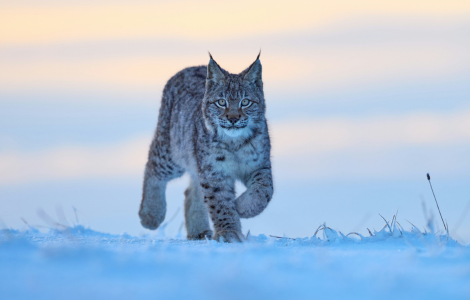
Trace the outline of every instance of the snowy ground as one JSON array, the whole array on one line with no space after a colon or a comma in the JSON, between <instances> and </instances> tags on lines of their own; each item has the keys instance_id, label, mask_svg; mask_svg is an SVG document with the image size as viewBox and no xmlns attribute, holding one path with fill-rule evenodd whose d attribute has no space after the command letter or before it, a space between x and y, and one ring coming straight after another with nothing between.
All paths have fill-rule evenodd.
<instances>
[{"instance_id":1,"label":"snowy ground","mask_svg":"<svg viewBox=\"0 0 470 300\"><path fill-rule=\"evenodd\" d=\"M126 235L111 235L90 230L78 225L61 230L53 229L46 233L42 233L33 228L25 232L5 228L0 234L0 299L237 299L470 299L470 248L457 243L445 233L422 232L415 228L405 230L393 220L379 232L370 232L374 236L362 237L354 234L347 236L327 227L321 227L315 236L300 239L278 238L261 235L248 237L245 244L221 244L214 241L189 241L179 238L134 237Z\"/></svg>"}]
</instances>

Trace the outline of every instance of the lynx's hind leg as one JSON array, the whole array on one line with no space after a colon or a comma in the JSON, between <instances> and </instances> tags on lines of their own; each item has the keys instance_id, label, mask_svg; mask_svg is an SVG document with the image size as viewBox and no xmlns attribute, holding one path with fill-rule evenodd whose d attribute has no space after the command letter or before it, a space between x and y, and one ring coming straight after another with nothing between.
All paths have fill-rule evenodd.
<instances>
[{"instance_id":1,"label":"lynx's hind leg","mask_svg":"<svg viewBox=\"0 0 470 300\"><path fill-rule=\"evenodd\" d=\"M163 222L166 212L166 207L165 192L167 183L171 180L182 176L185 170L175 163L172 158L170 149L171 141L170 130L173 98L170 86L168 82L164 90L159 114L157 127L154 138L149 150L148 159L145 170L142 201L140 206L139 215L143 227L154 230Z\"/></svg>"},{"instance_id":2,"label":"lynx's hind leg","mask_svg":"<svg viewBox=\"0 0 470 300\"><path fill-rule=\"evenodd\" d=\"M184 170L173 162L167 153L166 155L160 154L165 147L157 147L155 141L151 147L149 158L146 166L144 180L142 201L140 206L139 215L142 226L148 229L154 230L158 228L165 218L166 210L166 205L165 192L167 184L170 180L183 176Z\"/></svg>"},{"instance_id":3,"label":"lynx's hind leg","mask_svg":"<svg viewBox=\"0 0 470 300\"><path fill-rule=\"evenodd\" d=\"M207 209L205 204L203 198L200 188L199 183L192 179L189 186L186 190L185 193L184 209L185 207L185 221L187 233L187 238L191 240L206 239L204 238L212 239L213 232L210 227Z\"/></svg>"}]
</instances>

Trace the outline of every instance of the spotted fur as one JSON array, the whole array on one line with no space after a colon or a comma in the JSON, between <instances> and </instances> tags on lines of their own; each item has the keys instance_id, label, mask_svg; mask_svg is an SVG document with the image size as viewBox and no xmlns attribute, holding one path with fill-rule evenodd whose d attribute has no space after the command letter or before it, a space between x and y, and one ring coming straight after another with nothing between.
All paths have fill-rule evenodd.
<instances>
[{"instance_id":1,"label":"spotted fur","mask_svg":"<svg viewBox=\"0 0 470 300\"><path fill-rule=\"evenodd\" d=\"M262 67L258 56L255 62L241 74L231 74L221 68L211 57L208 66L190 67L179 72L169 80L164 89L156 132L150 148L144 176L143 197L139 213L142 225L149 229L156 229L163 222L166 211L165 189L167 182L181 176L186 172L190 174L191 182L185 193L185 219L188 239L212 238L229 242L243 241L240 218L251 218L261 213L270 202L273 192L270 156L270 142L265 115L265 103L262 78ZM241 181L247 188L237 199L235 195L235 180ZM213 222L215 234L211 231L208 214ZM241 103L250 103L242 107Z\"/></svg>"}]
</instances>

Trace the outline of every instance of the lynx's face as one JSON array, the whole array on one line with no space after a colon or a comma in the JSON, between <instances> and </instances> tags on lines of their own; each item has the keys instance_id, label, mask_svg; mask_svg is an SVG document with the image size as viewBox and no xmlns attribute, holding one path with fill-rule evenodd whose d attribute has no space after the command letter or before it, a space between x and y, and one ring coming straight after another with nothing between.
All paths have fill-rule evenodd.
<instances>
[{"instance_id":1,"label":"lynx's face","mask_svg":"<svg viewBox=\"0 0 470 300\"><path fill-rule=\"evenodd\" d=\"M261 77L261 65L258 58L248 69L237 75L230 74L219 67L211 58L208 68L208 74L206 84L206 90L203 105L203 113L207 127L229 138L250 136L258 125L264 120L265 107Z\"/></svg>"}]
</instances>

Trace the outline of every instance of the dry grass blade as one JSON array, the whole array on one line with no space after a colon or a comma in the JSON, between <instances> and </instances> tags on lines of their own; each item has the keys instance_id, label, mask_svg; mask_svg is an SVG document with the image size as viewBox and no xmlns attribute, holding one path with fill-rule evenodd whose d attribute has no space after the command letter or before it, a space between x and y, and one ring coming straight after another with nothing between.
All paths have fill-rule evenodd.
<instances>
[{"instance_id":1,"label":"dry grass blade","mask_svg":"<svg viewBox=\"0 0 470 300\"><path fill-rule=\"evenodd\" d=\"M355 232L352 232L348 234L345 236L350 236L348 235L354 234L360 237L362 241L363 238L361 234L360 236L360 234Z\"/></svg>"},{"instance_id":2,"label":"dry grass blade","mask_svg":"<svg viewBox=\"0 0 470 300\"><path fill-rule=\"evenodd\" d=\"M56 212L57 218L60 224L63 224L67 226L68 227L70 227L70 225L67 219L64 211L62 206L58 205L54 208L56 208Z\"/></svg>"},{"instance_id":3,"label":"dry grass blade","mask_svg":"<svg viewBox=\"0 0 470 300\"><path fill-rule=\"evenodd\" d=\"M396 219L395 217L395 223L399 226L397 228L400 232L400 234L403 234L402 230L403 231L404 231L402 226L401 225Z\"/></svg>"},{"instance_id":4,"label":"dry grass blade","mask_svg":"<svg viewBox=\"0 0 470 300\"><path fill-rule=\"evenodd\" d=\"M73 205L72 208L73 208L76 220L76 223L77 225L81 223L79 223L78 213L77 215L77 210Z\"/></svg>"},{"instance_id":5,"label":"dry grass blade","mask_svg":"<svg viewBox=\"0 0 470 300\"><path fill-rule=\"evenodd\" d=\"M361 229L367 222L372 216L373 214L371 212L367 212L358 223L354 226L352 231L355 232Z\"/></svg>"},{"instance_id":6,"label":"dry grass blade","mask_svg":"<svg viewBox=\"0 0 470 300\"><path fill-rule=\"evenodd\" d=\"M178 230L178 233L182 233L181 232L184 226L184 222L181 222L180 226Z\"/></svg>"},{"instance_id":7,"label":"dry grass blade","mask_svg":"<svg viewBox=\"0 0 470 300\"><path fill-rule=\"evenodd\" d=\"M315 232L313 236L314 237L316 237L317 233L322 229L320 228L324 225L320 225Z\"/></svg>"},{"instance_id":8,"label":"dry grass blade","mask_svg":"<svg viewBox=\"0 0 470 300\"><path fill-rule=\"evenodd\" d=\"M405 220L418 230L420 231L418 227L417 227L412 223L409 221L405 219Z\"/></svg>"},{"instance_id":9,"label":"dry grass blade","mask_svg":"<svg viewBox=\"0 0 470 300\"><path fill-rule=\"evenodd\" d=\"M180 208L179 206L171 218L161 226L165 227L171 223L176 217L178 214L180 210Z\"/></svg>"},{"instance_id":10,"label":"dry grass blade","mask_svg":"<svg viewBox=\"0 0 470 300\"><path fill-rule=\"evenodd\" d=\"M8 240L12 240L14 238L11 232L9 227L5 224L2 217L0 217L0 232L2 232Z\"/></svg>"},{"instance_id":11,"label":"dry grass blade","mask_svg":"<svg viewBox=\"0 0 470 300\"><path fill-rule=\"evenodd\" d=\"M37 212L38 216L47 224L52 227L58 228L56 227L63 227L61 228L66 229L68 228L67 226L55 221L54 219L47 214L44 210L40 209L38 209Z\"/></svg>"},{"instance_id":12,"label":"dry grass blade","mask_svg":"<svg viewBox=\"0 0 470 300\"><path fill-rule=\"evenodd\" d=\"M436 197L434 192L433 189L431 182L431 179L429 173L427 173L427 178L431 188L436 204L441 218L442 222L444 226L444 228L447 232L447 228L441 213Z\"/></svg>"},{"instance_id":13,"label":"dry grass blade","mask_svg":"<svg viewBox=\"0 0 470 300\"><path fill-rule=\"evenodd\" d=\"M457 233L457 232L460 227L462 223L465 219L467 215L470 210L470 201L468 201L466 205L459 218L455 224L453 229L452 232L453 234Z\"/></svg>"},{"instance_id":14,"label":"dry grass blade","mask_svg":"<svg viewBox=\"0 0 470 300\"><path fill-rule=\"evenodd\" d=\"M392 233L392 230L389 224L385 218L380 214L379 214L383 219L385 221L386 225L389 229L390 233Z\"/></svg>"},{"instance_id":15,"label":"dry grass blade","mask_svg":"<svg viewBox=\"0 0 470 300\"><path fill-rule=\"evenodd\" d=\"M449 231L449 227L446 219L446 227L447 225L446 232L446 240L448 241L450 236Z\"/></svg>"},{"instance_id":16,"label":"dry grass blade","mask_svg":"<svg viewBox=\"0 0 470 300\"><path fill-rule=\"evenodd\" d=\"M30 230L34 230L35 228L28 223L23 217L19 218L21 219L24 224L25 222L25 224Z\"/></svg>"},{"instance_id":17,"label":"dry grass blade","mask_svg":"<svg viewBox=\"0 0 470 300\"><path fill-rule=\"evenodd\" d=\"M24 224L25 222L25 226L26 224L29 228L30 226L26 220L22 217L19 218L21 219Z\"/></svg>"}]
</instances>

